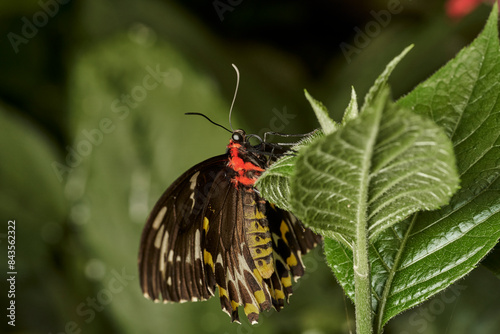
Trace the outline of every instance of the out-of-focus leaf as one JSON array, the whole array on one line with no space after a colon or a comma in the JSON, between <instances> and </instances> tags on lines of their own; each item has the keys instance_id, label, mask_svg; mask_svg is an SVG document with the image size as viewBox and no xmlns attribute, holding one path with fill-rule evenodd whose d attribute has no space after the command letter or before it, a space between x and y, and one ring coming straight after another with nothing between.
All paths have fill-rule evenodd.
<instances>
[{"instance_id":1,"label":"out-of-focus leaf","mask_svg":"<svg viewBox=\"0 0 500 334\"><path fill-rule=\"evenodd\" d=\"M64 235L64 223L68 205L63 196L63 184L59 182L51 166L58 158L52 144L41 131L24 119L15 116L14 111L4 105L0 105L0 165L0 218L2 225L0 232L0 247L4 259L0 266L4 274L8 272L17 272L15 298L17 305L16 323L19 330L33 330L33 321L48 324L62 314L66 316L70 314L69 310L49 308L40 310L35 306L44 304L55 291L64 291L64 284L58 285L56 280L61 278L54 267L51 250L62 242ZM7 249L9 236L15 236L15 264L13 269L8 267ZM56 301L59 306L69 306L65 301ZM32 304L23 306L20 301L28 301ZM14 220L14 224L7 223ZM15 229L8 228L9 225Z\"/></svg>"},{"instance_id":2,"label":"out-of-focus leaf","mask_svg":"<svg viewBox=\"0 0 500 334\"><path fill-rule=\"evenodd\" d=\"M494 273L497 277L498 278L500 278L500 248L498 244L497 244L495 248L481 261L481 264L486 267Z\"/></svg>"}]
</instances>

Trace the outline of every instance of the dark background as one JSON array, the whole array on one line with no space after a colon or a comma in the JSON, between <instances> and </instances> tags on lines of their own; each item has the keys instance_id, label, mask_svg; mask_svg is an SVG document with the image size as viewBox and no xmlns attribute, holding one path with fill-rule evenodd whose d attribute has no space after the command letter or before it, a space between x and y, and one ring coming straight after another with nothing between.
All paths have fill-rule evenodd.
<instances>
[{"instance_id":1,"label":"dark background","mask_svg":"<svg viewBox=\"0 0 500 334\"><path fill-rule=\"evenodd\" d=\"M201 118L184 116L183 112L202 112L225 126L236 80L231 63L238 65L241 75L240 88L233 113L233 126L257 134L267 129L291 133L307 132L318 126L303 93L304 88L327 106L332 116L339 120L348 102L352 85L356 90L359 102L387 63L411 43L416 46L392 74L391 85L396 100L447 62L480 32L491 8L484 4L462 19L447 18L444 1L212 1L109 0L67 1L2 1L0 8L0 207L2 226L0 238L2 278L7 274L7 220L16 220L16 327L8 326L4 315L1 326L11 333L308 333L347 333L353 329L353 309L323 261L320 248L304 259L309 271L296 287L289 306L279 313L266 312L257 326L230 324L216 297L208 302L158 306L142 297L137 278L136 260L141 230L150 208L166 187L184 170L208 157L224 152L229 135ZM385 333L496 333L500 332L498 280L490 272L480 267L439 296L391 321ZM164 83L155 85L149 74L157 68L166 75ZM2 307L8 306L6 279L1 280ZM400 12L384 16L393 3L399 3ZM345 55L341 46L356 48L356 52Z\"/></svg>"}]
</instances>

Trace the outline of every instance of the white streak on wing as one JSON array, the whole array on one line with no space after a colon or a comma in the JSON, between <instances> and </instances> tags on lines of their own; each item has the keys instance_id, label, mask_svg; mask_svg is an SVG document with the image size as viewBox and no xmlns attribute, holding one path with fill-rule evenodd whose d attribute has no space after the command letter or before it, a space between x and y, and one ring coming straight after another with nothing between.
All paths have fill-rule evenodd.
<instances>
[{"instance_id":1,"label":"white streak on wing","mask_svg":"<svg viewBox=\"0 0 500 334\"><path fill-rule=\"evenodd\" d=\"M243 282L245 282L245 280L243 276L243 274L245 270L250 272L251 274L252 272L242 253L241 251L238 255L239 268L234 268L235 276L236 280Z\"/></svg>"},{"instance_id":2,"label":"white streak on wing","mask_svg":"<svg viewBox=\"0 0 500 334\"><path fill-rule=\"evenodd\" d=\"M168 256L168 262L173 262L173 254L174 256L173 252L174 254L173 250L170 250Z\"/></svg>"},{"instance_id":3,"label":"white streak on wing","mask_svg":"<svg viewBox=\"0 0 500 334\"><path fill-rule=\"evenodd\" d=\"M162 239L164 236L163 229L164 231L165 225L162 225L155 238L154 245L155 248L159 249L161 245Z\"/></svg>"},{"instance_id":4,"label":"white streak on wing","mask_svg":"<svg viewBox=\"0 0 500 334\"><path fill-rule=\"evenodd\" d=\"M198 170L190 179L190 189L193 190L194 190L196 186L197 180L198 177L200 172Z\"/></svg>"},{"instance_id":5,"label":"white streak on wing","mask_svg":"<svg viewBox=\"0 0 500 334\"><path fill-rule=\"evenodd\" d=\"M201 242L200 235L200 231L198 228L195 233L195 251L194 256L195 260L201 259Z\"/></svg>"},{"instance_id":6,"label":"white streak on wing","mask_svg":"<svg viewBox=\"0 0 500 334\"><path fill-rule=\"evenodd\" d=\"M165 259L164 255L166 254L166 249L167 249L169 234L167 230L164 237L160 253L160 271L163 273L165 273L166 266L165 265Z\"/></svg>"},{"instance_id":7,"label":"white streak on wing","mask_svg":"<svg viewBox=\"0 0 500 334\"><path fill-rule=\"evenodd\" d=\"M194 208L195 202L194 196L195 194L194 190L196 186L198 177L200 172L198 170L190 179L190 190L192 190L189 198L191 199L191 210Z\"/></svg>"},{"instance_id":8,"label":"white streak on wing","mask_svg":"<svg viewBox=\"0 0 500 334\"><path fill-rule=\"evenodd\" d=\"M167 285L171 286L172 285L172 281L171 277L168 277L167 281Z\"/></svg>"},{"instance_id":9,"label":"white streak on wing","mask_svg":"<svg viewBox=\"0 0 500 334\"><path fill-rule=\"evenodd\" d=\"M161 223L162 222L167 210L166 206L165 206L161 208L161 209L156 216L154 221L152 225L153 230L154 229L158 229Z\"/></svg>"}]
</instances>

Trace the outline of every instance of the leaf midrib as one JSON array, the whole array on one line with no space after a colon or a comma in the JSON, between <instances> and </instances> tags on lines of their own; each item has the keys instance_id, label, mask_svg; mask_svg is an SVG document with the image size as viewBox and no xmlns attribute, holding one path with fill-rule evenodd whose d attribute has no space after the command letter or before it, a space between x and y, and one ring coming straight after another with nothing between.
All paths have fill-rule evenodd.
<instances>
[{"instance_id":1,"label":"leaf midrib","mask_svg":"<svg viewBox=\"0 0 500 334\"><path fill-rule=\"evenodd\" d=\"M491 42L490 39L487 39L481 54L482 61L478 64L479 70L475 73L477 73L476 79L475 77L474 82L472 85L472 90L471 88L470 93L467 97L467 100L465 104L465 108L461 111L460 115L456 122L453 130L450 134L449 138L453 140L454 137L456 132L459 127L466 109L470 104L470 100L471 98L474 94L477 88L479 79L483 77L481 74L483 74L484 67L486 55L488 50L489 50Z\"/></svg>"},{"instance_id":2,"label":"leaf midrib","mask_svg":"<svg viewBox=\"0 0 500 334\"><path fill-rule=\"evenodd\" d=\"M389 271L387 280L386 280L383 292L381 296L381 301L378 305L377 311L375 315L376 319L374 328L376 328L378 334L383 327L383 317L385 313L385 310L391 287L398 267L401 262L403 251L410 236L410 231L412 230L417 218L418 213L414 213L412 220L407 229L404 236L401 240L400 248L399 247L391 269Z\"/></svg>"}]
</instances>

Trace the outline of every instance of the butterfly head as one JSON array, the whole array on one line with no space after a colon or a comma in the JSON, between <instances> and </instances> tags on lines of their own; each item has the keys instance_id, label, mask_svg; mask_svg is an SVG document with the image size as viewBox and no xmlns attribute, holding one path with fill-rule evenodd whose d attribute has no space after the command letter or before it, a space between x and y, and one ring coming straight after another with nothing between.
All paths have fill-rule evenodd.
<instances>
[{"instance_id":1,"label":"butterfly head","mask_svg":"<svg viewBox=\"0 0 500 334\"><path fill-rule=\"evenodd\" d=\"M262 153L264 141L258 135L254 134L248 134L247 136L246 131L239 129L233 131L231 137L230 142L228 146L229 149L234 148L241 148L254 152ZM250 142L252 138L255 138L257 142L254 146Z\"/></svg>"},{"instance_id":2,"label":"butterfly head","mask_svg":"<svg viewBox=\"0 0 500 334\"><path fill-rule=\"evenodd\" d=\"M239 144L242 145L246 143L246 134L244 130L238 129L234 131L233 130L230 142L235 144Z\"/></svg>"}]
</instances>

